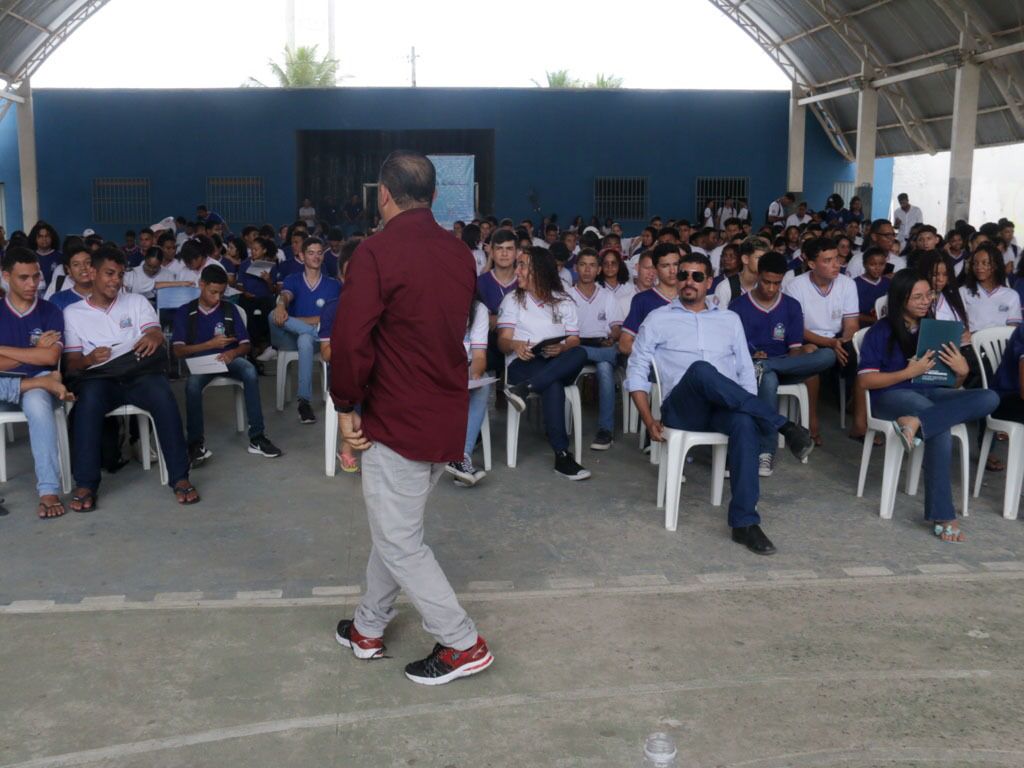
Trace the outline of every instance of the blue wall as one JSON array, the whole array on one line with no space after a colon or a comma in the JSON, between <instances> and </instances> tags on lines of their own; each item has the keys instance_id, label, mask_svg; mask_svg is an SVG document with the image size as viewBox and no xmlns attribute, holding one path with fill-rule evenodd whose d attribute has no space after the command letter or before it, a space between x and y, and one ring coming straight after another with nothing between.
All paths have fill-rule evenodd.
<instances>
[{"instance_id":1,"label":"blue wall","mask_svg":"<svg viewBox=\"0 0 1024 768\"><path fill-rule=\"evenodd\" d=\"M8 234L22 226L22 212L20 186L20 168L18 150L16 116L17 105L13 104L0 124L0 183L4 184L5 210L2 219L6 224Z\"/></svg>"},{"instance_id":2,"label":"blue wall","mask_svg":"<svg viewBox=\"0 0 1024 768\"><path fill-rule=\"evenodd\" d=\"M199 90L39 90L34 93L41 211L63 234L92 226L114 238L123 225L98 225L91 220L91 182L96 176L137 176L150 177L153 220L180 214L190 216L196 204L204 202L206 176L256 175L264 177L269 222L292 221L300 194L296 187L296 135L299 130L494 128L495 134L496 214L517 218L531 215L528 192L536 189L543 212L556 211L565 222L576 213L590 217L594 176L649 176L650 215L693 217L695 176L749 176L750 204L756 222L785 185L788 109L788 92L643 91L567 91L540 89L336 89L328 91L267 89ZM805 183L812 206L820 206L836 181L848 177L853 170L832 148L816 120L808 120ZM8 183L8 222L20 223L20 202L11 205L17 188L17 156L13 114L0 123L0 181Z\"/></svg>"}]
</instances>

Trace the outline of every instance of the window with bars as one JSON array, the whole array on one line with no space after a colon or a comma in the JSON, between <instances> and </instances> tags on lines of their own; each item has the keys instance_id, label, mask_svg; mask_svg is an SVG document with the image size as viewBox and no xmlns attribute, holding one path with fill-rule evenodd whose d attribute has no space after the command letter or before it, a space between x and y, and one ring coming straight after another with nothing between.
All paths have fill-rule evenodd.
<instances>
[{"instance_id":1,"label":"window with bars","mask_svg":"<svg viewBox=\"0 0 1024 768\"><path fill-rule=\"evenodd\" d=\"M709 203L713 201L716 205L716 212L721 210L724 200L731 198L736 209L740 208L739 201L744 201L749 204L748 190L749 186L749 177L695 177L695 195L696 209L695 220L704 223L703 214Z\"/></svg>"},{"instance_id":2,"label":"window with bars","mask_svg":"<svg viewBox=\"0 0 1024 768\"><path fill-rule=\"evenodd\" d=\"M843 181L836 181L833 186L833 192L840 195L844 202L844 206L848 207L850 199L855 195L855 182Z\"/></svg>"},{"instance_id":3,"label":"window with bars","mask_svg":"<svg viewBox=\"0 0 1024 768\"><path fill-rule=\"evenodd\" d=\"M235 177L207 177L206 186L206 204L210 210L215 211L227 221L237 226L244 225L259 225L265 220L265 198L263 177L253 176L239 176Z\"/></svg>"},{"instance_id":4,"label":"window with bars","mask_svg":"<svg viewBox=\"0 0 1024 768\"><path fill-rule=\"evenodd\" d=\"M648 177L597 177L594 181L594 215L601 220L608 218L618 221L646 221L648 217Z\"/></svg>"},{"instance_id":5,"label":"window with bars","mask_svg":"<svg viewBox=\"0 0 1024 768\"><path fill-rule=\"evenodd\" d=\"M92 192L92 203L93 221L97 224L110 223L127 224L137 226L148 226L152 219L150 195L150 179L141 177L100 177L93 179Z\"/></svg>"}]
</instances>

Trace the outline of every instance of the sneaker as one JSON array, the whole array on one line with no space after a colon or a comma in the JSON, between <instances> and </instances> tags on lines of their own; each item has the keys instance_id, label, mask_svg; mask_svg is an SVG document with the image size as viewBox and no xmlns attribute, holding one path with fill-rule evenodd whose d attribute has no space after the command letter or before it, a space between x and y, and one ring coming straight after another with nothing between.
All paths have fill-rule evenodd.
<instances>
[{"instance_id":1,"label":"sneaker","mask_svg":"<svg viewBox=\"0 0 1024 768\"><path fill-rule=\"evenodd\" d=\"M282 455L282 451L273 444L264 434L261 434L249 440L248 453L261 455L270 458L276 458Z\"/></svg>"},{"instance_id":2,"label":"sneaker","mask_svg":"<svg viewBox=\"0 0 1024 768\"><path fill-rule=\"evenodd\" d=\"M352 650L357 659L369 660L383 657L386 650L385 646L381 638L371 638L361 635L354 626L354 621L345 619L339 622L336 631L336 641L341 645Z\"/></svg>"},{"instance_id":3,"label":"sneaker","mask_svg":"<svg viewBox=\"0 0 1024 768\"><path fill-rule=\"evenodd\" d=\"M591 472L587 470L575 461L573 456L569 451L556 452L554 471L559 474L569 479L574 481L587 479L591 477Z\"/></svg>"},{"instance_id":4,"label":"sneaker","mask_svg":"<svg viewBox=\"0 0 1024 768\"><path fill-rule=\"evenodd\" d=\"M476 643L469 650L461 651L439 644L435 645L430 655L424 659L408 664L405 668L405 673L408 679L421 685L442 685L458 678L467 677L483 671L493 663L494 659L482 637L478 636Z\"/></svg>"},{"instance_id":5,"label":"sneaker","mask_svg":"<svg viewBox=\"0 0 1024 768\"><path fill-rule=\"evenodd\" d=\"M590 445L591 450L608 450L611 446L613 442L613 438L612 433L606 430L599 430L594 440Z\"/></svg>"},{"instance_id":6,"label":"sneaker","mask_svg":"<svg viewBox=\"0 0 1024 768\"><path fill-rule=\"evenodd\" d=\"M317 421L309 401L300 399L298 403L298 410L300 422L304 424L312 424Z\"/></svg>"},{"instance_id":7,"label":"sneaker","mask_svg":"<svg viewBox=\"0 0 1024 768\"><path fill-rule=\"evenodd\" d=\"M445 471L454 476L458 484L468 487L475 485L478 479L470 456L464 455L462 462L450 462L446 464Z\"/></svg>"},{"instance_id":8,"label":"sneaker","mask_svg":"<svg viewBox=\"0 0 1024 768\"><path fill-rule=\"evenodd\" d=\"M505 385L504 392L509 404L513 406L520 414L526 410L526 400L530 394L529 385L525 381L515 385Z\"/></svg>"},{"instance_id":9,"label":"sneaker","mask_svg":"<svg viewBox=\"0 0 1024 768\"><path fill-rule=\"evenodd\" d=\"M758 475L761 477L770 477L773 473L773 455L770 453L763 453L759 455L758 462Z\"/></svg>"},{"instance_id":10,"label":"sneaker","mask_svg":"<svg viewBox=\"0 0 1024 768\"><path fill-rule=\"evenodd\" d=\"M272 346L268 346L265 350L256 357L257 360L261 362L267 362L275 360L277 356L277 351Z\"/></svg>"},{"instance_id":11,"label":"sneaker","mask_svg":"<svg viewBox=\"0 0 1024 768\"><path fill-rule=\"evenodd\" d=\"M212 457L212 452L207 449L204 441L198 441L189 445L188 452L190 464L190 468L195 469L208 459Z\"/></svg>"}]
</instances>

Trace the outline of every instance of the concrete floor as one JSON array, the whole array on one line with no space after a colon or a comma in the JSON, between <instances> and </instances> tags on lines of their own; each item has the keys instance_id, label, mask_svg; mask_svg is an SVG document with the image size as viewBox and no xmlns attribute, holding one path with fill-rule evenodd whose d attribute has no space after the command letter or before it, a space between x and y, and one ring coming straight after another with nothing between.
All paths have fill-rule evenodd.
<instances>
[{"instance_id":1,"label":"concrete floor","mask_svg":"<svg viewBox=\"0 0 1024 768\"><path fill-rule=\"evenodd\" d=\"M493 669L472 680L429 691L404 681L401 665L426 653L432 643L407 605L388 633L390 660L359 664L333 643L333 623L352 611L368 550L368 534L357 477L323 475L323 425L300 426L291 405L282 415L272 411L272 378L264 381L268 433L287 453L276 461L250 456L233 430L229 392L207 393L208 443L216 456L192 476L205 501L179 508L155 475L134 464L104 479L100 510L50 521L36 520L30 455L23 434L8 450L7 516L0 518L0 767L89 766L482 765L627 766L636 762L644 734L663 728L678 738L683 766L1023 766L1019 710L1024 678L1016 648L1024 625L1024 523L1000 518L1002 474L991 474L965 525L967 544L942 545L922 525L921 499L900 494L893 521L877 518L880 450L863 500L853 496L860 448L840 434L833 409L822 414L826 444L801 466L786 454L762 487L765 528L780 547L776 557L761 559L729 541L724 508L710 507L706 457L688 468L678 531L668 533L654 504L654 470L628 435L605 454L583 451L594 479L573 484L555 476L540 433L524 421L518 470L504 467L504 418L494 417L495 469L477 489L460 489L443 480L430 500L427 539L497 655ZM585 412L585 444L593 431L593 411Z\"/></svg>"}]
</instances>

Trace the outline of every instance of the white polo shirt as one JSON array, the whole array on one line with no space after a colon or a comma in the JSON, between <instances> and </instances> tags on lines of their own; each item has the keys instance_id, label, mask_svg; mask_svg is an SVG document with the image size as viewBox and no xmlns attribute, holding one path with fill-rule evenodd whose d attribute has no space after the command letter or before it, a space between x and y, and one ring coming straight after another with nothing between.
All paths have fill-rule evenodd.
<instances>
[{"instance_id":1,"label":"white polo shirt","mask_svg":"<svg viewBox=\"0 0 1024 768\"><path fill-rule=\"evenodd\" d=\"M1020 298L1016 291L1000 285L990 293L979 285L977 295L973 295L966 286L960 287L960 294L968 316L969 330L974 332L988 328L1020 324L1022 320Z\"/></svg>"},{"instance_id":2,"label":"white polo shirt","mask_svg":"<svg viewBox=\"0 0 1024 768\"><path fill-rule=\"evenodd\" d=\"M938 320L964 322L964 318L960 317L956 310L952 307L942 294L938 294L934 306L934 317Z\"/></svg>"},{"instance_id":3,"label":"white polo shirt","mask_svg":"<svg viewBox=\"0 0 1024 768\"><path fill-rule=\"evenodd\" d=\"M805 329L815 334L829 338L837 337L842 329L843 320L850 317L859 318L859 304L857 288L853 279L841 274L823 291L811 281L811 272L805 272L792 280L784 289L784 293L796 299L801 305L804 316Z\"/></svg>"},{"instance_id":4,"label":"white polo shirt","mask_svg":"<svg viewBox=\"0 0 1024 768\"><path fill-rule=\"evenodd\" d=\"M801 218L798 214L794 213L789 216L786 220L786 227L793 226L799 227L808 224L812 221L812 217L808 214L804 214Z\"/></svg>"},{"instance_id":5,"label":"white polo shirt","mask_svg":"<svg viewBox=\"0 0 1024 768\"><path fill-rule=\"evenodd\" d=\"M619 310L619 314L623 319L627 316L633 297L638 291L635 283L632 280L627 283L620 284L614 291Z\"/></svg>"},{"instance_id":6,"label":"white polo shirt","mask_svg":"<svg viewBox=\"0 0 1024 768\"><path fill-rule=\"evenodd\" d=\"M154 327L159 328L159 320L156 311L144 296L133 293L120 293L113 303L106 309L95 307L88 298L70 305L64 311L66 352L80 352L84 355L90 354L96 347L112 347L116 345L133 344L140 339L144 332Z\"/></svg>"},{"instance_id":7,"label":"white polo shirt","mask_svg":"<svg viewBox=\"0 0 1024 768\"><path fill-rule=\"evenodd\" d=\"M198 271L192 270L186 267L183 263L177 272L178 276L175 280L182 281L187 281L198 287L200 276L203 270L209 266L216 266L227 274L227 272L222 263L212 257L207 257L206 261L203 263ZM158 274L158 281L160 277Z\"/></svg>"},{"instance_id":8,"label":"white polo shirt","mask_svg":"<svg viewBox=\"0 0 1024 768\"><path fill-rule=\"evenodd\" d=\"M577 315L580 337L585 338L608 338L613 327L621 326L624 316L620 314L619 304L613 292L605 287L597 285L593 295L588 298L580 291L578 285L572 288L570 296L576 304Z\"/></svg>"},{"instance_id":9,"label":"white polo shirt","mask_svg":"<svg viewBox=\"0 0 1024 768\"><path fill-rule=\"evenodd\" d=\"M155 298L155 284L160 276L167 271L163 269L156 277L151 277L145 273L142 263L137 266L126 271L124 276L123 289L126 292L138 294L142 295L149 299ZM168 276L167 281L173 279Z\"/></svg>"},{"instance_id":10,"label":"white polo shirt","mask_svg":"<svg viewBox=\"0 0 1024 768\"><path fill-rule=\"evenodd\" d=\"M713 301L713 305L723 309L728 309L729 305L733 299L730 282L730 278L728 277L720 281L711 297ZM740 292L737 298L748 293L748 289L743 286L741 281L739 286Z\"/></svg>"},{"instance_id":11,"label":"white polo shirt","mask_svg":"<svg viewBox=\"0 0 1024 768\"><path fill-rule=\"evenodd\" d=\"M482 302L477 302L474 313L466 332L464 339L464 345L468 359L471 363L473 350L486 350L488 345L489 321L489 314L486 305Z\"/></svg>"},{"instance_id":12,"label":"white polo shirt","mask_svg":"<svg viewBox=\"0 0 1024 768\"><path fill-rule=\"evenodd\" d=\"M897 231L897 236L901 244L906 242L912 228L915 224L923 223L923 214L919 207L911 205L906 212L897 204L893 216Z\"/></svg>"},{"instance_id":13,"label":"white polo shirt","mask_svg":"<svg viewBox=\"0 0 1024 768\"><path fill-rule=\"evenodd\" d=\"M548 339L566 336L579 336L579 327L576 306L570 297L555 297L554 303L539 302L532 294L526 292L523 305L517 299L518 291L512 291L504 297L497 313L497 329L514 328L513 340L528 341L532 346ZM510 363L518 357L513 353L508 353L506 357L506 363Z\"/></svg>"}]
</instances>

